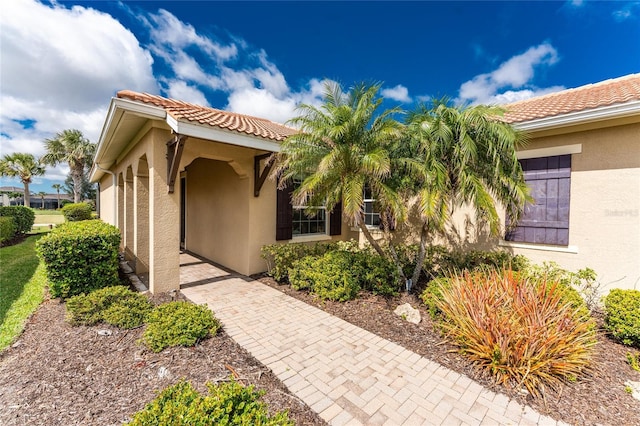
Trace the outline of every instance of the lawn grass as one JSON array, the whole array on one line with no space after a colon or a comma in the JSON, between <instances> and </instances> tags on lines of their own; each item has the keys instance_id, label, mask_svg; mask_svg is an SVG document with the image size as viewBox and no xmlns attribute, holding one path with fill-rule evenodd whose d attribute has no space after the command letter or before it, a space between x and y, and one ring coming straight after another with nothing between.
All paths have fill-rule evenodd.
<instances>
[{"instance_id":1,"label":"lawn grass","mask_svg":"<svg viewBox=\"0 0 640 426\"><path fill-rule=\"evenodd\" d=\"M48 224L52 224L57 225L65 222L65 218L60 210L42 210L34 209L35 217L35 224L46 224L48 229Z\"/></svg>"},{"instance_id":2,"label":"lawn grass","mask_svg":"<svg viewBox=\"0 0 640 426\"><path fill-rule=\"evenodd\" d=\"M49 210L33 209L34 212L37 217L40 216L63 216L63 214L61 210Z\"/></svg>"},{"instance_id":3,"label":"lawn grass","mask_svg":"<svg viewBox=\"0 0 640 426\"><path fill-rule=\"evenodd\" d=\"M0 351L9 346L22 331L27 318L31 315L43 300L46 277L44 264L38 260L35 250L35 243L43 234L29 236L25 241L17 245L0 248L0 300Z\"/></svg>"}]
</instances>

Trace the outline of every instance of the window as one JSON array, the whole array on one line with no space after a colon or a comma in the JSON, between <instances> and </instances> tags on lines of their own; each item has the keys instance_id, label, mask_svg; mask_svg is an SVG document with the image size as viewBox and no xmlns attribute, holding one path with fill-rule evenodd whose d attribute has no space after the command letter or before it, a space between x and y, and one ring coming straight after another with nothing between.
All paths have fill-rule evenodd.
<instances>
[{"instance_id":1,"label":"window","mask_svg":"<svg viewBox=\"0 0 640 426\"><path fill-rule=\"evenodd\" d=\"M570 194L571 154L565 155L524 159L520 160L525 180L530 188L534 202L525 206L524 212L516 227L509 231L505 237L506 241L568 246L569 241L569 216Z\"/></svg>"},{"instance_id":2,"label":"window","mask_svg":"<svg viewBox=\"0 0 640 426\"><path fill-rule=\"evenodd\" d=\"M332 211L329 214L324 207L318 210L316 214L312 217L307 217L304 213L305 207L301 206L295 209L291 202L294 185L289 184L277 189L276 204L276 241L291 240L295 234L296 236L309 235L327 235L326 231L328 226L328 235L342 235L342 207L341 203L336 204Z\"/></svg>"},{"instance_id":3,"label":"window","mask_svg":"<svg viewBox=\"0 0 640 426\"><path fill-rule=\"evenodd\" d=\"M374 206L375 200L369 187L365 187L364 194L364 221L365 225L378 227L380 224L380 213L376 212Z\"/></svg>"},{"instance_id":4,"label":"window","mask_svg":"<svg viewBox=\"0 0 640 426\"><path fill-rule=\"evenodd\" d=\"M295 206L294 204L293 209L292 232L293 236L316 234L326 234L326 212L324 206ZM295 190L302 182L299 180L295 180L293 187ZM315 210L315 214L309 216L309 210Z\"/></svg>"}]
</instances>

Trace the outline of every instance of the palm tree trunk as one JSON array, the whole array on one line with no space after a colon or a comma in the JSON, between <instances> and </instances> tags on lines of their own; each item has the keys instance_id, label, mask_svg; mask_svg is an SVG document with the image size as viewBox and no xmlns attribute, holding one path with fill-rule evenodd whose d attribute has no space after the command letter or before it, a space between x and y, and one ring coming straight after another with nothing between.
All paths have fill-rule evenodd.
<instances>
[{"instance_id":1,"label":"palm tree trunk","mask_svg":"<svg viewBox=\"0 0 640 426\"><path fill-rule=\"evenodd\" d=\"M82 180L83 169L79 170L75 169L71 171L71 175L74 186L73 190L74 194L74 203L78 203L81 202Z\"/></svg>"},{"instance_id":2,"label":"palm tree trunk","mask_svg":"<svg viewBox=\"0 0 640 426\"><path fill-rule=\"evenodd\" d=\"M422 270L424 261L426 254L426 245L428 233L428 221L424 220L421 230L419 249L416 259L416 263L412 277L412 283L416 285L419 279Z\"/></svg>"},{"instance_id":3,"label":"palm tree trunk","mask_svg":"<svg viewBox=\"0 0 640 426\"><path fill-rule=\"evenodd\" d=\"M24 188L24 190L23 203L25 207L30 207L30 200L29 183L27 182L23 182Z\"/></svg>"},{"instance_id":4,"label":"palm tree trunk","mask_svg":"<svg viewBox=\"0 0 640 426\"><path fill-rule=\"evenodd\" d=\"M361 231L362 231L365 236L367 240L380 256L385 257L387 257L386 254L379 244L372 236L364 221L360 220L358 224Z\"/></svg>"},{"instance_id":5,"label":"palm tree trunk","mask_svg":"<svg viewBox=\"0 0 640 426\"><path fill-rule=\"evenodd\" d=\"M372 236L369 230L366 225L363 221L359 221L359 227L365 236L367 240L380 256L387 258L388 256L384 251L376 240ZM406 280L406 277L403 270L395 249L391 243L389 245L392 260L396 266L399 276L399 283L401 286L405 284Z\"/></svg>"},{"instance_id":6,"label":"palm tree trunk","mask_svg":"<svg viewBox=\"0 0 640 426\"><path fill-rule=\"evenodd\" d=\"M60 201L59 188L57 188L57 209L60 209Z\"/></svg>"}]
</instances>

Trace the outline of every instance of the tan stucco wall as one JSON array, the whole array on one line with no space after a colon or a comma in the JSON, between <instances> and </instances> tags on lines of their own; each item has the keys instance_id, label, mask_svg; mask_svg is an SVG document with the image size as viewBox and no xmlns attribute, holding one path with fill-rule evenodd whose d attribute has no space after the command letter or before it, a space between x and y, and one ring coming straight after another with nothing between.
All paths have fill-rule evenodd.
<instances>
[{"instance_id":1,"label":"tan stucco wall","mask_svg":"<svg viewBox=\"0 0 640 426\"><path fill-rule=\"evenodd\" d=\"M262 272L267 269L267 265L260 255L262 246L275 243L276 215L276 182L269 179L265 181L258 197L254 197L254 156L264 153L255 149L241 148L214 142L194 139L189 139L185 145L182 164L186 164L186 249L224 266L246 275ZM343 225L343 234L338 236L321 236L310 238L322 241L346 239L349 233L347 226ZM308 241L308 238L290 240L290 242Z\"/></svg>"},{"instance_id":2,"label":"tan stucco wall","mask_svg":"<svg viewBox=\"0 0 640 426\"><path fill-rule=\"evenodd\" d=\"M569 233L569 247L577 249L577 253L568 253L516 248L512 251L526 256L536 262L555 261L572 270L588 267L593 268L606 288L640 288L640 123L554 136L535 138L527 145L526 150L566 145L582 144L582 152L572 155L571 191Z\"/></svg>"},{"instance_id":3,"label":"tan stucco wall","mask_svg":"<svg viewBox=\"0 0 640 426\"><path fill-rule=\"evenodd\" d=\"M240 179L233 169L225 162L205 159L197 159L187 167L186 246L188 250L237 271L248 271L247 248L249 236L249 200L250 182L248 178Z\"/></svg>"},{"instance_id":4,"label":"tan stucco wall","mask_svg":"<svg viewBox=\"0 0 640 426\"><path fill-rule=\"evenodd\" d=\"M99 195L99 217L105 222L115 226L117 225L116 220L117 211L116 208L116 199L115 199L117 188L114 184L113 177L106 173L99 181L100 192Z\"/></svg>"}]
</instances>

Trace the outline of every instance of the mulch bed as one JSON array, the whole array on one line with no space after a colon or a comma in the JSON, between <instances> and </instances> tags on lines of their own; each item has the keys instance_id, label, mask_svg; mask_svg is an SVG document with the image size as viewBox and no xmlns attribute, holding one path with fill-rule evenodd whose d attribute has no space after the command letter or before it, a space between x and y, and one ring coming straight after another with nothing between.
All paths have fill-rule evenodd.
<instances>
[{"instance_id":1,"label":"mulch bed","mask_svg":"<svg viewBox=\"0 0 640 426\"><path fill-rule=\"evenodd\" d=\"M236 343L223 331L191 348L170 348L156 354L136 342L142 335L143 328L126 331L105 325L72 327L64 321L65 305L58 300L47 300L30 318L24 332L14 345L0 354L0 425L120 425L154 398L157 392L183 378L187 379L200 391L206 391L205 383L224 381L235 375L245 385L254 384L258 389L267 391L263 399L275 411L288 409L293 420L299 425L326 424L318 415L288 391L275 375ZM167 301L171 298L165 294L154 298L154 302Z\"/></svg>"},{"instance_id":2,"label":"mulch bed","mask_svg":"<svg viewBox=\"0 0 640 426\"><path fill-rule=\"evenodd\" d=\"M137 342L142 333L142 328L127 331L104 325L89 327L72 327L64 321L65 305L58 300L46 300L28 322L25 331L14 345L0 354L0 425L115 425L126 421L155 397L157 392L184 377L205 392L205 383L227 380L235 374L243 384L251 384L267 392L263 398L273 410L289 409L291 418L299 425L321 425L326 423L289 391L271 372L231 339L224 331L192 348L169 348L156 355ZM566 385L558 392L548 392L544 401L496 385L472 366L442 339L416 296L404 294L388 299L368 294L356 300L343 303L317 300L314 296L276 283L272 278L261 276L259 280L287 294L397 343L404 347L474 379L492 390L505 393L549 416L573 424L640 425L640 403L623 390L626 380L640 381L640 374L632 370L624 359L629 348L613 342L601 332L594 370L576 383ZM392 313L396 306L407 302L420 309L423 319L419 325L408 323ZM172 299L168 294L154 296L155 304Z\"/></svg>"},{"instance_id":3,"label":"mulch bed","mask_svg":"<svg viewBox=\"0 0 640 426\"><path fill-rule=\"evenodd\" d=\"M262 282L282 292L323 310L389 340L455 371L465 374L494 391L504 393L548 416L575 425L640 425L640 402L625 391L625 380L640 381L640 374L632 369L626 362L626 353L634 350L610 340L602 331L598 336L599 342L593 370L575 383L568 384L558 391L547 391L545 399L536 399L495 384L456 352L454 347L443 341L417 295L405 293L393 298L386 298L364 293L356 300L345 302L321 301L311 294L293 290L287 285L280 285L270 277L255 276ZM395 308L405 302L420 310L422 321L417 325L407 322L392 313ZM603 319L597 318L601 325Z\"/></svg>"}]
</instances>

